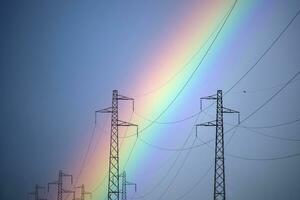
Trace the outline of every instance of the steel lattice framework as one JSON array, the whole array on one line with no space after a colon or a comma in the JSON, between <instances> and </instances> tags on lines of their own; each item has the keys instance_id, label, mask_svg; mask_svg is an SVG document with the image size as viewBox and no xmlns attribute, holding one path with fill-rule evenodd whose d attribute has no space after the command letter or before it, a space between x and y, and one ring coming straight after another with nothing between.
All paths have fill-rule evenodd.
<instances>
[{"instance_id":1,"label":"steel lattice framework","mask_svg":"<svg viewBox=\"0 0 300 200\"><path fill-rule=\"evenodd\" d=\"M217 200L225 200L225 173L224 152L224 140L223 113L223 106L222 91L219 90L217 93L217 102L216 123L216 130L215 151L215 164L214 185L214 199Z\"/></svg>"},{"instance_id":2,"label":"steel lattice framework","mask_svg":"<svg viewBox=\"0 0 300 200\"><path fill-rule=\"evenodd\" d=\"M92 193L91 192L87 192L85 191L85 187L83 183L81 186L74 187L77 189L78 187L81 191L80 192L80 200L85 200L85 196L88 195L89 195L90 199L92 199Z\"/></svg>"},{"instance_id":3,"label":"steel lattice framework","mask_svg":"<svg viewBox=\"0 0 300 200\"><path fill-rule=\"evenodd\" d=\"M135 187L135 193L137 189L137 185L134 183L128 182L127 180L126 173L125 171L121 174L122 180L122 192L121 190L122 195L121 196L121 200L127 200L127 186L131 185Z\"/></svg>"},{"instance_id":4,"label":"steel lattice framework","mask_svg":"<svg viewBox=\"0 0 300 200\"><path fill-rule=\"evenodd\" d=\"M118 127L121 126L133 126L137 127L137 133L138 131L138 125L127 122L122 121L118 119L118 112L119 110L118 105L118 101L120 100L131 101L133 102L133 110L134 108L134 100L135 99L124 96L118 94L118 90L113 90L112 99L112 106L108 108L100 110L97 110L96 113L111 113L111 126L110 147L109 165L108 196L108 200L119 200L120 193L120 189L119 178L120 177L119 170L119 132Z\"/></svg>"},{"instance_id":5,"label":"steel lattice framework","mask_svg":"<svg viewBox=\"0 0 300 200\"><path fill-rule=\"evenodd\" d=\"M40 198L39 193L40 190L43 190L45 194L45 187L41 186L40 187L37 183L35 186L35 191L33 192L28 193L28 195L30 195L34 196L34 199L37 200L47 200L44 198Z\"/></svg>"},{"instance_id":6,"label":"steel lattice framework","mask_svg":"<svg viewBox=\"0 0 300 200\"><path fill-rule=\"evenodd\" d=\"M111 114L112 112L111 119L111 132L110 147L109 168L109 172L108 193L108 200L119 200L119 151L118 130L118 90L113 90Z\"/></svg>"},{"instance_id":7,"label":"steel lattice framework","mask_svg":"<svg viewBox=\"0 0 300 200\"><path fill-rule=\"evenodd\" d=\"M213 121L195 125L198 126L215 126L216 128L215 150L215 161L214 182L214 200L225 200L226 198L225 181L225 167L224 146L224 130L223 117L223 113L237 113L239 117L239 112L228 108L223 107L223 99L222 90L218 90L216 95L209 96L201 98L201 109L202 107L202 100L216 100L216 119L217 120Z\"/></svg>"},{"instance_id":8,"label":"steel lattice framework","mask_svg":"<svg viewBox=\"0 0 300 200\"><path fill-rule=\"evenodd\" d=\"M63 178L65 177L69 177L70 179L70 183L73 184L73 177L72 175L63 173L63 172L61 169L59 172L59 176L57 181L49 183L48 184L48 191L49 193L49 189L50 185L57 185L57 200L63 200L63 194L66 193L71 193L73 194L73 198L71 199L75 200L75 191L68 190L64 189L63 184Z\"/></svg>"}]
</instances>

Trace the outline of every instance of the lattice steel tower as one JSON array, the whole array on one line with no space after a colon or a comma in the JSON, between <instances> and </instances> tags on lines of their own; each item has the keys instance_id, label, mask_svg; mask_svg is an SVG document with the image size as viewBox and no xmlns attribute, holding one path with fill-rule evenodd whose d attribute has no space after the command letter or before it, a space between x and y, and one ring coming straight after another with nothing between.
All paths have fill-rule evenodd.
<instances>
[{"instance_id":1,"label":"lattice steel tower","mask_svg":"<svg viewBox=\"0 0 300 200\"><path fill-rule=\"evenodd\" d=\"M200 124L195 125L198 126L215 126L216 128L215 150L215 161L214 182L214 200L225 200L226 198L225 181L225 168L224 147L224 134L223 117L223 113L237 113L239 119L239 112L228 108L223 107L223 101L222 90L218 90L216 95L209 96L201 98L201 110L202 108L202 100L216 100L216 120Z\"/></svg>"},{"instance_id":2,"label":"lattice steel tower","mask_svg":"<svg viewBox=\"0 0 300 200\"><path fill-rule=\"evenodd\" d=\"M92 193L90 192L86 192L84 184L83 184L80 186L75 187L76 189L79 188L80 190L80 199L78 200L85 200L85 197L88 195L91 200L92 198Z\"/></svg>"},{"instance_id":3,"label":"lattice steel tower","mask_svg":"<svg viewBox=\"0 0 300 200\"><path fill-rule=\"evenodd\" d=\"M128 182L127 180L126 173L125 171L121 174L122 180L122 192L121 190L122 195L121 196L121 200L127 200L127 186L131 185L135 187L135 193L137 189L137 185L134 183Z\"/></svg>"},{"instance_id":4,"label":"lattice steel tower","mask_svg":"<svg viewBox=\"0 0 300 200\"><path fill-rule=\"evenodd\" d=\"M108 196L108 200L119 200L119 195L120 191L119 184L119 136L118 127L121 126L134 126L138 127L137 125L127 122L122 121L118 119L118 100L132 101L133 108L134 110L134 100L135 99L124 96L118 94L118 90L113 90L112 99L112 106L108 108L96 111L96 112L103 113L111 113L111 126L110 147L109 165Z\"/></svg>"},{"instance_id":5,"label":"lattice steel tower","mask_svg":"<svg viewBox=\"0 0 300 200\"><path fill-rule=\"evenodd\" d=\"M57 185L57 200L63 200L63 194L66 193L71 193L73 194L73 198L71 199L75 200L75 191L72 191L64 189L63 185L63 181L64 177L66 177L70 178L70 183L73 184L73 176L69 174L65 174L61 169L59 172L58 180L53 182L48 183L48 193L49 191L50 185Z\"/></svg>"},{"instance_id":6,"label":"lattice steel tower","mask_svg":"<svg viewBox=\"0 0 300 200\"><path fill-rule=\"evenodd\" d=\"M37 183L35 186L35 191L33 192L28 193L28 195L30 195L34 196L34 199L37 200L47 200L44 198L40 198L39 193L40 190L43 190L45 194L45 187L41 186L40 187Z\"/></svg>"}]
</instances>

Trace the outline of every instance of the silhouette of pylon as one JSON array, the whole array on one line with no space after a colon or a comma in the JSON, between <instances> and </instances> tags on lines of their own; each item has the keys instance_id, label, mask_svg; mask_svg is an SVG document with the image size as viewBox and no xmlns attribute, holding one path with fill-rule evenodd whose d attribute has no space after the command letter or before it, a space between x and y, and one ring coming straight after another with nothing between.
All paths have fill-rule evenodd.
<instances>
[{"instance_id":1,"label":"silhouette of pylon","mask_svg":"<svg viewBox=\"0 0 300 200\"><path fill-rule=\"evenodd\" d=\"M73 183L73 176L68 174L63 173L63 172L61 169L59 172L58 180L53 182L48 183L48 193L49 191L50 185L57 185L57 200L63 200L63 194L66 193L72 193L73 195L73 200L75 200L75 191L73 191L67 190L63 188L63 178L66 177L70 178L70 181L72 185Z\"/></svg>"},{"instance_id":2,"label":"silhouette of pylon","mask_svg":"<svg viewBox=\"0 0 300 200\"><path fill-rule=\"evenodd\" d=\"M127 186L132 185L135 187L135 192L137 191L137 187L136 183L132 183L127 181L126 172L125 170L121 175L122 179L122 192L121 190L122 195L121 196L121 200L127 200Z\"/></svg>"},{"instance_id":3,"label":"silhouette of pylon","mask_svg":"<svg viewBox=\"0 0 300 200\"><path fill-rule=\"evenodd\" d=\"M201 98L201 111L202 109L202 100L215 100L217 105L216 110L216 120L204 123L198 124L197 123L196 128L199 126L215 126L216 128L215 150L215 161L214 182L214 200L225 200L226 198L225 181L225 167L224 146L224 130L223 117L223 113L236 113L238 114L238 118L240 121L239 112L228 108L223 107L223 99L222 90L217 90L217 94L215 95L204 97Z\"/></svg>"},{"instance_id":4,"label":"silhouette of pylon","mask_svg":"<svg viewBox=\"0 0 300 200\"><path fill-rule=\"evenodd\" d=\"M137 136L138 134L138 125L123 121L119 120L118 117L118 101L121 100L128 101L132 101L133 109L134 111L134 99L121 95L118 94L118 90L113 90L112 97L112 106L101 110L97 110L96 113L111 113L111 126L110 147L109 165L108 196L108 200L119 200L119 195L120 191L119 184L119 136L118 127L121 126L133 126L137 127Z\"/></svg>"},{"instance_id":5,"label":"silhouette of pylon","mask_svg":"<svg viewBox=\"0 0 300 200\"><path fill-rule=\"evenodd\" d=\"M34 196L34 199L37 200L47 200L44 198L40 198L39 193L40 190L43 190L45 193L45 187L41 186L40 187L37 183L35 186L35 191L33 192L28 193L28 195L33 196Z\"/></svg>"},{"instance_id":6,"label":"silhouette of pylon","mask_svg":"<svg viewBox=\"0 0 300 200\"><path fill-rule=\"evenodd\" d=\"M85 200L85 196L89 195L90 199L92 199L92 193L91 192L87 192L85 191L85 187L83 183L81 186L78 186L74 188L79 188L80 190L80 198L78 199L83 200Z\"/></svg>"}]
</instances>

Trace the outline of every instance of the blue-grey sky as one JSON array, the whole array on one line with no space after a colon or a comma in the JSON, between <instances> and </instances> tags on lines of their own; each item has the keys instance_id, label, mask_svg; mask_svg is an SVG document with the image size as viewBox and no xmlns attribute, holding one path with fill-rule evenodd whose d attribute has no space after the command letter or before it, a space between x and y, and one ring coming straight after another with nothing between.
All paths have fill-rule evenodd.
<instances>
[{"instance_id":1,"label":"blue-grey sky","mask_svg":"<svg viewBox=\"0 0 300 200\"><path fill-rule=\"evenodd\" d=\"M14 200L27 198L26 193L31 191L36 183L44 185L48 182L55 180L59 169L71 170L70 163L74 163L83 156L78 153L85 150L93 124L95 109L109 105L111 101L111 91L116 88L128 92L130 86L134 85L136 71L149 71L143 66L136 66L147 60L149 54L160 51L155 44L173 31L167 28L179 21L188 9L198 1L194 0L132 1L49 1L31 0L29 1L1 1L0 6L0 25L1 57L0 61L1 109L1 130L0 199ZM196 96L213 94L217 88L226 90L249 69L300 8L300 2L296 0L280 1L269 1L256 2L246 16L243 24L239 25L231 34L236 35L225 42L224 52L220 53L223 65L216 66L210 71L216 75L205 80L213 81L219 78L219 82L206 82L209 94L200 91ZM254 110L271 96L299 70L300 17L297 17L287 31L253 71L228 95L224 104L240 110L243 118ZM299 177L300 157L271 161L253 161L241 160L228 157L226 161L227 199L252 199L293 200L300 199L300 188ZM239 127L226 150L233 154L253 158L270 158L278 156L300 153L300 141L279 140L279 138L292 138L300 140L298 123L270 129L256 130L277 138L266 137ZM300 76L257 114L244 124L251 126L266 126L294 120L300 118L299 96ZM204 147L192 152L182 171L164 199L175 199L195 183L194 176L201 176L210 165L205 162L212 159L212 150ZM182 199L212 198L212 171L193 192ZM142 183L137 197L148 191L160 180L163 170L151 178L139 178ZM157 199L165 188L161 187L153 195L143 199ZM185 114L199 108L198 103L194 108L190 104ZM212 109L203 120L210 120L214 113ZM235 118L228 116L227 121L234 123ZM171 177L164 182L165 187ZM206 131L213 135L214 130ZM176 120L182 116L173 116Z\"/></svg>"}]
</instances>

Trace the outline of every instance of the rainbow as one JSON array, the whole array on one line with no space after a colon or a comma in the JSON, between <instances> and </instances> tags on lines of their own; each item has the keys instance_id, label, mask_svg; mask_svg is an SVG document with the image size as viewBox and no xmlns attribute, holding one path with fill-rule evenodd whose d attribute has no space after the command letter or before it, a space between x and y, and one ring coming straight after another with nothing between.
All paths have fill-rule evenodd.
<instances>
[{"instance_id":1,"label":"rainbow","mask_svg":"<svg viewBox=\"0 0 300 200\"><path fill-rule=\"evenodd\" d=\"M254 1L241 1L237 3L223 30L205 59L178 98L169 106L182 87L187 81L200 61L224 19L234 2L233 0L221 1L199 1L190 5L183 19L178 19L178 23L170 25L168 35L158 39L159 44L153 44L156 51L150 54L148 59L142 61L137 68L139 74L125 90L119 93L135 98L135 113L125 109L120 115L123 119L139 125L139 130L144 130L138 135L144 140L154 144L176 147L182 144L187 135L181 133L188 133L194 119L187 120L180 126L171 127L166 124L152 123L151 120L156 119L157 122L163 122L174 121L197 111L199 94L207 95L216 85L207 86L205 83L207 79L215 74L214 68L221 64L222 51L230 45L226 42L232 37L236 37L235 33L246 18L254 4ZM121 169L126 169L129 179L134 182L138 182L150 187L159 177L158 169L166 170L163 166L166 159L172 158L171 152L163 154L140 142L136 136L121 139L120 164ZM81 175L79 181L86 184L86 188L91 188L94 199L106 199L107 191L107 181L110 123L107 123L96 129L96 135L89 153L89 158ZM121 137L129 136L135 132L129 128L120 132ZM79 172L80 162L76 170ZM161 114L162 110L166 111Z\"/></svg>"}]
</instances>

